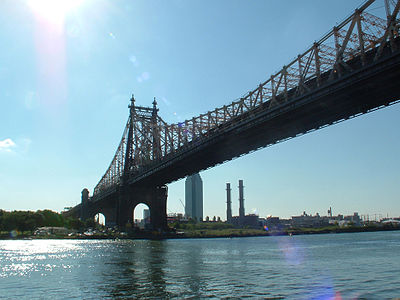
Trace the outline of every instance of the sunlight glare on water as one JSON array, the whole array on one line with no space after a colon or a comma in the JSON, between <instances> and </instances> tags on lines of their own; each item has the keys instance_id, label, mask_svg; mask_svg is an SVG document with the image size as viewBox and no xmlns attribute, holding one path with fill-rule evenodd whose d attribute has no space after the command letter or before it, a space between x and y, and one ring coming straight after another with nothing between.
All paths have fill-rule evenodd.
<instances>
[{"instance_id":1,"label":"sunlight glare on water","mask_svg":"<svg viewBox=\"0 0 400 300\"><path fill-rule=\"evenodd\" d=\"M349 299L368 298L379 299L399 297L400 259L400 231L390 232L316 235L290 237L284 236L226 239L195 239L158 241L138 240L11 240L0 241L0 297L11 298L33 298L48 299L52 298L87 299L112 298L122 299L131 298L214 298L235 297L309 299Z\"/></svg>"}]
</instances>

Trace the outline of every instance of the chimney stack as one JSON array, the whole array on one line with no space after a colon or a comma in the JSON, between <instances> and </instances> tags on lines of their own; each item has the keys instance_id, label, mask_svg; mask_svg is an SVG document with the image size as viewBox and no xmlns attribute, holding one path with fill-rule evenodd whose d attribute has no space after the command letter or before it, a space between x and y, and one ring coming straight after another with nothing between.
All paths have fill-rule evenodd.
<instances>
[{"instance_id":1,"label":"chimney stack","mask_svg":"<svg viewBox=\"0 0 400 300\"><path fill-rule=\"evenodd\" d=\"M239 180L239 218L242 219L243 219L245 215L244 204L243 190L244 188L243 184L243 180Z\"/></svg>"},{"instance_id":2,"label":"chimney stack","mask_svg":"<svg viewBox=\"0 0 400 300\"><path fill-rule=\"evenodd\" d=\"M227 200L227 222L230 223L231 223L232 218L231 201L231 192L230 183L226 183Z\"/></svg>"}]
</instances>

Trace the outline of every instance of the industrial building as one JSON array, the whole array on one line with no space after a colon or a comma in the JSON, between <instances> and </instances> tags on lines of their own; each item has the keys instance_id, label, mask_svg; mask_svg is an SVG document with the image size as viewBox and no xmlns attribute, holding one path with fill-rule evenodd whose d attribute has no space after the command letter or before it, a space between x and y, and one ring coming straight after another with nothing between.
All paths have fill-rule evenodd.
<instances>
[{"instance_id":1,"label":"industrial building","mask_svg":"<svg viewBox=\"0 0 400 300\"><path fill-rule=\"evenodd\" d=\"M196 173L187 177L185 183L185 214L187 218L191 218L199 221L203 221L203 184L200 174Z\"/></svg>"},{"instance_id":2,"label":"industrial building","mask_svg":"<svg viewBox=\"0 0 400 300\"><path fill-rule=\"evenodd\" d=\"M231 185L230 183L226 183L226 205L227 203L226 217L227 223L234 225L236 227L245 227L257 228L262 227L267 228L270 230L281 230L284 228L318 228L335 224L342 226L350 224L357 226L362 226L362 220L357 212L349 216L345 216L338 214L337 216L333 216L331 206L328 211L328 216L320 216L318 212L314 216L306 213L305 211L299 216L292 216L291 219L281 219L278 217L269 216L265 219L261 218L257 215L253 214L245 215L244 196L244 189L243 180L239 180L238 190L239 190L239 216L232 216Z\"/></svg>"},{"instance_id":3,"label":"industrial building","mask_svg":"<svg viewBox=\"0 0 400 300\"><path fill-rule=\"evenodd\" d=\"M259 218L256 214L245 215L244 200L244 189L243 180L239 180L239 216L232 216L231 203L231 192L230 183L226 183L227 199L227 222L237 227L247 226L257 228L260 226L259 222Z\"/></svg>"}]
</instances>

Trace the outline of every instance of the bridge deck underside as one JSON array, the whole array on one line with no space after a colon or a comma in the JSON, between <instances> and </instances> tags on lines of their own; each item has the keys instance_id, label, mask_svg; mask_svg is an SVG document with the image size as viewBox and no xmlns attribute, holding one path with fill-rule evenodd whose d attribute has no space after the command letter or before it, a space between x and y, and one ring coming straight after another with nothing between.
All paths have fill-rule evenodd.
<instances>
[{"instance_id":1,"label":"bridge deck underside","mask_svg":"<svg viewBox=\"0 0 400 300\"><path fill-rule=\"evenodd\" d=\"M390 47L386 47L380 60L373 62L377 47L367 54L367 63L365 67L361 67L360 57L356 58L347 63L355 70L344 74L335 79L328 79L329 71L321 75L321 85L317 88L315 79L308 81L311 91L294 98L294 91L288 91L292 94L289 101L270 107L268 102L227 122L209 134L191 142L177 151L148 166L139 173L130 177L126 183L132 188L162 186L199 171L207 169L250 152L343 120L392 104L400 99L400 51L391 52ZM119 187L115 186L95 197L91 200L98 203L114 199ZM396 38L395 42L396 48L400 50L400 38Z\"/></svg>"},{"instance_id":2,"label":"bridge deck underside","mask_svg":"<svg viewBox=\"0 0 400 300\"><path fill-rule=\"evenodd\" d=\"M260 111L236 121L236 124L223 133L197 145L185 153L166 162L162 162L140 176L132 179L131 184L165 184L177 180L195 172L206 169L252 151L319 128L390 104L400 99L400 56L398 52L377 63L338 79L322 87L268 111Z\"/></svg>"}]
</instances>

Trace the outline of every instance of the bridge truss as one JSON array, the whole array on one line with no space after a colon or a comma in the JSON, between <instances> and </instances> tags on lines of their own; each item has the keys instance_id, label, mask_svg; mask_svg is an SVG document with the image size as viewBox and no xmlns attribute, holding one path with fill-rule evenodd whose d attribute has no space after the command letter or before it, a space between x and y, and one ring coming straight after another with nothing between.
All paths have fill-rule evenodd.
<instances>
[{"instance_id":1,"label":"bridge truss","mask_svg":"<svg viewBox=\"0 0 400 300\"><path fill-rule=\"evenodd\" d=\"M235 122L250 114L254 114L261 110L267 111L331 82L380 59L385 49L389 47L391 51L398 51L395 41L399 38L400 24L399 18L400 0L368 0L343 21L305 51L254 89L239 99L229 104L176 124L168 124L159 117L155 99L152 108L135 106L135 100L132 95L130 107L130 114L122 138L115 155L108 169L94 189L94 197L100 194L113 193L117 187L128 182L130 177L145 171L155 163L179 154L187 148L206 140L211 139L231 126L235 126ZM368 12L374 2L381 2L385 12L386 18L379 17Z\"/></svg>"}]
</instances>

